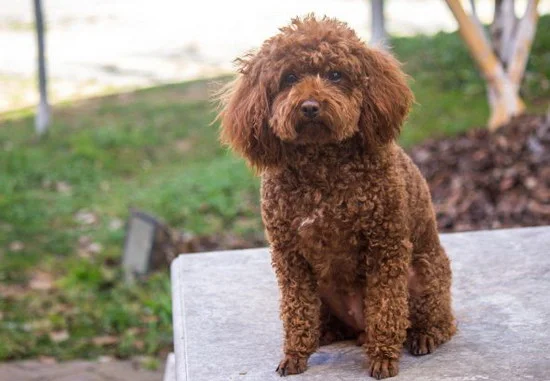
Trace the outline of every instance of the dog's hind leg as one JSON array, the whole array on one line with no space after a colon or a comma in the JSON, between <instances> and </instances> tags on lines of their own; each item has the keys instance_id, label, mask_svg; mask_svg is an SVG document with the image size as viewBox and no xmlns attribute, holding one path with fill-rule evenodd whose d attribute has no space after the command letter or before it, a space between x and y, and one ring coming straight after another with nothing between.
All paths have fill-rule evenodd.
<instances>
[{"instance_id":1,"label":"dog's hind leg","mask_svg":"<svg viewBox=\"0 0 550 381\"><path fill-rule=\"evenodd\" d=\"M409 313L411 324L407 334L407 346L412 355L424 355L433 352L436 347L449 340L456 331L454 318L452 313L450 288L452 278L449 259L441 246L436 232L429 237L425 237L421 246L413 248L413 258L409 276Z\"/></svg>"}]
</instances>

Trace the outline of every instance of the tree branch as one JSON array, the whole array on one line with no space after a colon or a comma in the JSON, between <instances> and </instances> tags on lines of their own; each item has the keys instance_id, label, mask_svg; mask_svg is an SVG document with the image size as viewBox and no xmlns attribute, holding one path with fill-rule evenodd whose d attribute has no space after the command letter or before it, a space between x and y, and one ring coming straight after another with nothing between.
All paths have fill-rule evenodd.
<instances>
[{"instance_id":1,"label":"tree branch","mask_svg":"<svg viewBox=\"0 0 550 381\"><path fill-rule=\"evenodd\" d=\"M536 31L536 27L538 19L538 15L537 8L539 0L528 0L527 7L525 13L519 22L515 36L510 46L510 63L507 72L513 85L519 88L525 71L531 47Z\"/></svg>"},{"instance_id":2,"label":"tree branch","mask_svg":"<svg viewBox=\"0 0 550 381\"><path fill-rule=\"evenodd\" d=\"M517 19L515 13L515 0L495 0L495 6L494 19L491 27L491 31L493 46L495 53L501 61L504 68L507 68L511 57L511 46L513 41L513 37L516 29Z\"/></svg>"},{"instance_id":3,"label":"tree branch","mask_svg":"<svg viewBox=\"0 0 550 381\"><path fill-rule=\"evenodd\" d=\"M468 16L459 0L445 0L459 24L459 31L463 39L466 43L474 59L485 77L490 82L496 82L500 76L505 74L501 64L493 53L490 43L481 25L478 24Z\"/></svg>"},{"instance_id":4,"label":"tree branch","mask_svg":"<svg viewBox=\"0 0 550 381\"><path fill-rule=\"evenodd\" d=\"M518 96L517 90L510 80L499 59L495 56L490 42L482 26L466 14L460 0L445 0L459 24L459 31L487 82L489 100L491 105L492 115L489 122L489 128L493 129L507 122L511 116L516 115L522 112L524 108L524 104Z\"/></svg>"}]
</instances>

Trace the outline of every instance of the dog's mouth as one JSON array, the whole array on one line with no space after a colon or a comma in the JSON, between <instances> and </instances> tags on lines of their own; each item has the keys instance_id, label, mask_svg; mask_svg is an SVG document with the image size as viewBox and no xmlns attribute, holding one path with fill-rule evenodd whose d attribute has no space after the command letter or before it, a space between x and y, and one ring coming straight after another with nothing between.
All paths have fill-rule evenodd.
<instances>
[{"instance_id":1,"label":"dog's mouth","mask_svg":"<svg viewBox=\"0 0 550 381\"><path fill-rule=\"evenodd\" d=\"M332 129L326 124L323 121L317 120L311 121L304 122L297 124L295 128L297 135L295 142L299 144L316 143L324 143L333 140Z\"/></svg>"},{"instance_id":2,"label":"dog's mouth","mask_svg":"<svg viewBox=\"0 0 550 381\"><path fill-rule=\"evenodd\" d=\"M298 123L296 127L296 131L298 134L307 133L312 133L319 132L325 130L330 131L330 129L326 124L321 121L308 121L306 122Z\"/></svg>"}]
</instances>

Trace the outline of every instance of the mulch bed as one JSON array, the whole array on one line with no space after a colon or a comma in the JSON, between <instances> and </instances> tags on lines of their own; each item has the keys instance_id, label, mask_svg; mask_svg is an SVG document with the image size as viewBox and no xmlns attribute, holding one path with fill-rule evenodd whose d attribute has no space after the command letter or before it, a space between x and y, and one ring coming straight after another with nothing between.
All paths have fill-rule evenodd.
<instances>
[{"instance_id":1,"label":"mulch bed","mask_svg":"<svg viewBox=\"0 0 550 381\"><path fill-rule=\"evenodd\" d=\"M428 140L413 148L408 152L425 177L430 187L440 231L445 232L528 226L550 225L550 117L536 116L520 116L493 133L485 129L473 129L463 134L449 138ZM229 234L209 237L179 235L173 253L239 249L265 246L266 242L261 235L244 239Z\"/></svg>"},{"instance_id":2,"label":"mulch bed","mask_svg":"<svg viewBox=\"0 0 550 381\"><path fill-rule=\"evenodd\" d=\"M474 129L456 137L427 141L411 149L409 153L426 178L431 190L440 231L460 231L527 226L550 225L550 118L538 116L523 116L514 119L507 125L492 133L485 129Z\"/></svg>"}]
</instances>

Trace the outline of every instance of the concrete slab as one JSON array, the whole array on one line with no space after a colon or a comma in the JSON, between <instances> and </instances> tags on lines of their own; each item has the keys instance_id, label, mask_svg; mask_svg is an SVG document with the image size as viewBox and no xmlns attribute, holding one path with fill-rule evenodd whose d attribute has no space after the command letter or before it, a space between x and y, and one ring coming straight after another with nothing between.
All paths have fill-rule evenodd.
<instances>
[{"instance_id":1,"label":"concrete slab","mask_svg":"<svg viewBox=\"0 0 550 381\"><path fill-rule=\"evenodd\" d=\"M166 361L164 374L163 379L163 381L176 381L176 372L175 361L175 357L174 353L170 353L167 358Z\"/></svg>"},{"instance_id":2,"label":"concrete slab","mask_svg":"<svg viewBox=\"0 0 550 381\"><path fill-rule=\"evenodd\" d=\"M454 339L429 356L413 357L404 351L399 374L394 380L415 381L533 380L550 381L550 227L444 234L442 240L452 260L454 275L453 296L459 330ZM275 368L281 356L281 324L278 317L278 292L267 249L260 249L179 256L172 266L174 326L177 381L258 380L279 380ZM349 380L368 379L361 349L348 342L321 348L309 361L309 368L304 374L290 377L291 381L312 380Z\"/></svg>"}]
</instances>

